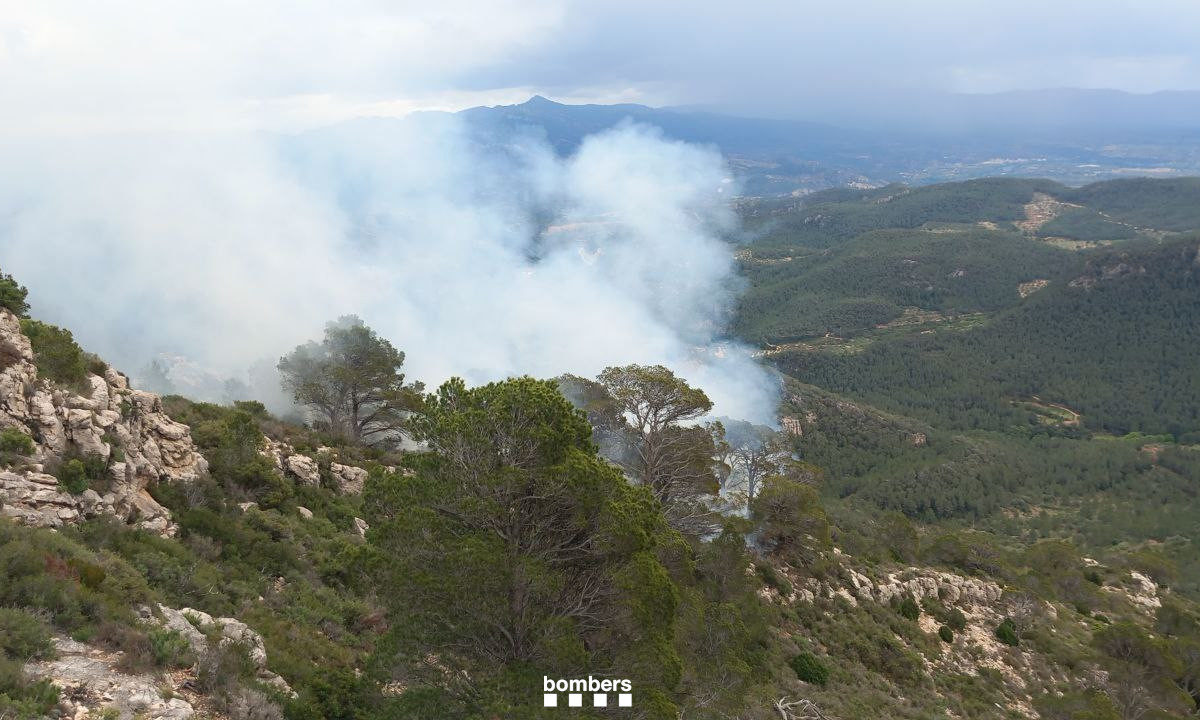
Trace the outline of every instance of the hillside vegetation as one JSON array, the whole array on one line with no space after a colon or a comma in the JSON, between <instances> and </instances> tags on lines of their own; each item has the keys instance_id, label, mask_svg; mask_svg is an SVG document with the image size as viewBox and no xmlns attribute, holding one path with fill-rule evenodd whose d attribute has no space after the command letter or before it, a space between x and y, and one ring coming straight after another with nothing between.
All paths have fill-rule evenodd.
<instances>
[{"instance_id":1,"label":"hillside vegetation","mask_svg":"<svg viewBox=\"0 0 1200 720\"><path fill-rule=\"evenodd\" d=\"M286 385L310 419L304 426L282 421L254 401L219 405L138 392L122 374L80 348L68 331L30 319L24 287L0 274L0 503L0 694L0 718L472 720L602 717L654 720L975 719L1114 720L1188 718L1200 711L1200 424L1197 420L1198 237L1152 227L1109 246L1090 236L1074 249L1038 234L1084 197L1050 183L1001 180L931 188L828 192L812 199L838 221L749 246L742 258L751 285L738 324L784 375L779 429L707 417L713 402L667 367L608 367L596 377L514 378L474 388L455 378L430 391L404 377L405 354L351 315L280 359ZM544 678L628 678L633 707L544 707ZM418 451L401 451L401 433L422 441Z\"/></svg>"},{"instance_id":2,"label":"hillside vegetation","mask_svg":"<svg viewBox=\"0 0 1200 720\"><path fill-rule=\"evenodd\" d=\"M1066 538L1095 551L1117 546L1158 553L1171 563L1178 587L1194 594L1200 587L1199 517L1200 453L1200 316L1200 182L1185 179L1114 181L1074 189L1038 181L998 180L909 189L849 190L815 194L784 214L793 218L842 217L825 236L811 227L792 233L786 219L744 249L743 266L751 283L737 323L744 336L762 344L765 357L797 382L783 411L797 419L793 450L826 470L825 498L849 514L893 511L942 526L986 528L1024 543L1032 538ZM991 203L979 202L983 187L1001 188ZM872 228L847 237L846 227ZM888 209L903 197L907 208ZM1069 234L1078 244L1057 241Z\"/></svg>"}]
</instances>

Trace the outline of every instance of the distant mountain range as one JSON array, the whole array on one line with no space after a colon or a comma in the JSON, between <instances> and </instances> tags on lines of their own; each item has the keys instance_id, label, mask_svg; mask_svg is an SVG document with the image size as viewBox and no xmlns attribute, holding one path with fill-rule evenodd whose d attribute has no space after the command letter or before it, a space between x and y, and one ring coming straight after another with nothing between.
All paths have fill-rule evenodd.
<instances>
[{"instance_id":1,"label":"distant mountain range","mask_svg":"<svg viewBox=\"0 0 1200 720\"><path fill-rule=\"evenodd\" d=\"M990 95L922 94L891 98L861 109L844 104L809 113L816 119L749 118L697 108L657 108L634 104L566 105L536 95L522 104L472 108L456 113L481 143L503 146L517 136L542 136L559 154L571 153L586 136L628 121L659 127L670 138L716 146L727 158L746 196L801 194L831 187L877 187L893 182L921 184L990 176L1045 177L1072 184L1129 176L1169 177L1200 174L1200 92L1179 92L1138 95L1114 91L1069 89L1003 93ZM344 125L385 134L390 123L438 123L447 113L425 112L404 120L362 119Z\"/></svg>"}]
</instances>

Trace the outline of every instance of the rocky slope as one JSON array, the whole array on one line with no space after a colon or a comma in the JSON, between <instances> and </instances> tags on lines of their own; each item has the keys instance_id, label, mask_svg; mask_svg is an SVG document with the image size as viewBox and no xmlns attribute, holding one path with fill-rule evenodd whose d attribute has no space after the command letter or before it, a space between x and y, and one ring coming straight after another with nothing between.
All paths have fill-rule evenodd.
<instances>
[{"instance_id":1,"label":"rocky slope","mask_svg":"<svg viewBox=\"0 0 1200 720\"><path fill-rule=\"evenodd\" d=\"M48 680L59 689L58 718L81 718L112 717L121 720L188 720L199 715L211 719L228 717L210 707L212 699L197 691L202 683L198 677L213 663L214 651L235 645L243 652L259 682L289 696L294 696L292 689L276 674L267 670L267 656L262 637L243 623L233 618L216 618L191 608L175 609L160 604L156 609L142 608L142 621L146 626L161 628L179 638L194 663L188 666L154 672L135 672L125 668L121 654L63 636L54 638L54 658L28 664L25 671L33 678ZM232 714L241 717L255 717L252 705L267 707L258 693L244 690L227 699Z\"/></svg>"},{"instance_id":2,"label":"rocky slope","mask_svg":"<svg viewBox=\"0 0 1200 720\"><path fill-rule=\"evenodd\" d=\"M30 341L22 332L18 317L0 308L0 429L12 428L32 439L34 452L0 472L0 513L28 525L52 527L105 513L168 536L175 532L168 513L146 492L149 485L164 480L191 480L205 473L208 465L192 440L189 427L171 420L163 411L159 396L131 388L127 377L110 367L87 377L88 388L81 392L59 387L38 377ZM69 493L49 471L70 456L102 458L108 472L103 493L90 488L78 494Z\"/></svg>"},{"instance_id":3,"label":"rocky slope","mask_svg":"<svg viewBox=\"0 0 1200 720\"><path fill-rule=\"evenodd\" d=\"M303 485L315 486L321 483L321 467L323 460L327 465L330 478L342 494L357 494L362 492L368 473L364 468L336 462L336 450L326 447L317 448L316 458L299 452L289 443L273 440L269 437L264 439L261 451L264 456L271 460L280 473Z\"/></svg>"}]
</instances>

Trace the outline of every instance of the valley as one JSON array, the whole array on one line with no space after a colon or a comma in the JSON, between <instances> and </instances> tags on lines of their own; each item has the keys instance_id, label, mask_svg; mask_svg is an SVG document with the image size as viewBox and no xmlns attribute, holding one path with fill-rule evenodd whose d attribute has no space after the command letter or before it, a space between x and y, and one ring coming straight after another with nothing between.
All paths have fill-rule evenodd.
<instances>
[{"instance_id":1,"label":"valley","mask_svg":"<svg viewBox=\"0 0 1200 720\"><path fill-rule=\"evenodd\" d=\"M547 719L537 680L607 666L632 678L639 710L607 709L604 716L673 720L837 718L1109 720L1192 717L1200 705L1200 355L1200 219L1194 180L1124 181L1074 188L1043 180L988 179L948 185L829 190L798 199L744 199L737 262L745 284L731 327L775 373L781 389L777 429L736 418L710 418L711 399L665 367L631 365L548 380L519 377L472 387L454 378L431 392L399 371L406 357L355 315L328 323L324 340L298 346L277 365L305 416L276 417L260 402L207 403L145 392L61 328L35 319L16 279L0 277L0 513L0 645L0 713L7 717L178 720Z\"/></svg>"}]
</instances>

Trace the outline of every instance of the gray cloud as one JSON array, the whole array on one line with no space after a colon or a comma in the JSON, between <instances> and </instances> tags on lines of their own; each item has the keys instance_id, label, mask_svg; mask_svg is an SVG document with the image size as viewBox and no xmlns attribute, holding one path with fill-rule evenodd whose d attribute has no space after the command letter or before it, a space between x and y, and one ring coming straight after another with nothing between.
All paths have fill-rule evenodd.
<instances>
[{"instance_id":1,"label":"gray cloud","mask_svg":"<svg viewBox=\"0 0 1200 720\"><path fill-rule=\"evenodd\" d=\"M989 92L1066 86L1115 88L1136 92L1200 88L1200 5L1183 0L957 2L864 0L850 4L773 0L736 4L706 0L660 2L553 0L447 0L437 3L360 0L349 3L307 2L210 3L55 0L39 3L2 0L0 16L0 91L6 107L0 129L75 132L92 129L309 127L368 113L397 115L418 107L452 108L516 100L536 91L559 98L709 104L749 113L820 115L822 104L839 103L870 110L869 98L890 98L895 91Z\"/></svg>"}]
</instances>

